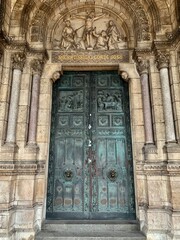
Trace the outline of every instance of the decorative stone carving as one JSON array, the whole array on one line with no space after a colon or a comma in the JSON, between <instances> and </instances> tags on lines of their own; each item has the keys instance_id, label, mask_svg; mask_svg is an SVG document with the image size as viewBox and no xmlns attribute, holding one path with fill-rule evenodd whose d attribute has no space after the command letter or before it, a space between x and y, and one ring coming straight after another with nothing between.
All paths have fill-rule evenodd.
<instances>
[{"instance_id":1,"label":"decorative stone carving","mask_svg":"<svg viewBox=\"0 0 180 240\"><path fill-rule=\"evenodd\" d=\"M148 74L148 71L149 65L148 61L142 58L143 57L138 57L137 60L137 64L136 65L138 73L141 75L144 73Z\"/></svg>"},{"instance_id":2,"label":"decorative stone carving","mask_svg":"<svg viewBox=\"0 0 180 240\"><path fill-rule=\"evenodd\" d=\"M131 15L133 16L137 34L137 37L139 41L144 40L150 40L149 25L149 24L148 20L147 15L143 9L143 7L139 1L135 0L127 0L129 1L121 0L121 1L119 0L124 7L127 8L127 4L129 5L129 9L128 9Z\"/></svg>"},{"instance_id":3,"label":"decorative stone carving","mask_svg":"<svg viewBox=\"0 0 180 240\"><path fill-rule=\"evenodd\" d=\"M160 70L162 68L168 68L169 63L169 59L168 54L164 53L162 53L162 52L158 50L156 56L156 60L158 69Z\"/></svg>"},{"instance_id":4,"label":"decorative stone carving","mask_svg":"<svg viewBox=\"0 0 180 240\"><path fill-rule=\"evenodd\" d=\"M129 78L129 76L127 72L125 71L124 71L120 72L120 74L121 76L124 81L128 82Z\"/></svg>"},{"instance_id":5,"label":"decorative stone carving","mask_svg":"<svg viewBox=\"0 0 180 240\"><path fill-rule=\"evenodd\" d=\"M76 31L72 28L70 20L66 20L65 22L66 24L62 32L62 37L61 41L60 48L67 50L76 49L77 47L75 40Z\"/></svg>"},{"instance_id":6,"label":"decorative stone carving","mask_svg":"<svg viewBox=\"0 0 180 240\"><path fill-rule=\"evenodd\" d=\"M53 49L71 50L75 50L79 49L84 50L113 50L120 49L124 43L124 39L123 34L118 30L117 26L113 20L106 16L106 14L95 15L95 12L91 11L92 12L80 15L73 16L69 19L65 19L65 27L59 27L58 32L61 32L61 39L54 39L53 44ZM59 34L56 33L57 38ZM103 18L103 20L99 19Z\"/></svg>"},{"instance_id":7,"label":"decorative stone carving","mask_svg":"<svg viewBox=\"0 0 180 240\"><path fill-rule=\"evenodd\" d=\"M38 74L41 75L42 73L44 62L42 60L38 59L35 59L31 61L31 67L33 71L34 74Z\"/></svg>"},{"instance_id":8,"label":"decorative stone carving","mask_svg":"<svg viewBox=\"0 0 180 240\"><path fill-rule=\"evenodd\" d=\"M57 71L53 73L52 78L53 82L54 82L58 79L59 79L61 74L59 73L61 72Z\"/></svg>"},{"instance_id":9,"label":"decorative stone carving","mask_svg":"<svg viewBox=\"0 0 180 240\"><path fill-rule=\"evenodd\" d=\"M22 71L22 70L24 66L26 57L24 53L14 53L12 56L12 63L13 69L18 69Z\"/></svg>"}]
</instances>

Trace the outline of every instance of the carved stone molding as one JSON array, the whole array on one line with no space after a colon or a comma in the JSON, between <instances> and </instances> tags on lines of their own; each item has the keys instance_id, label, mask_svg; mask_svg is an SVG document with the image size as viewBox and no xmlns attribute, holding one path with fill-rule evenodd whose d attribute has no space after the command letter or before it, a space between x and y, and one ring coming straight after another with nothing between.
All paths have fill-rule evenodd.
<instances>
[{"instance_id":1,"label":"carved stone molding","mask_svg":"<svg viewBox=\"0 0 180 240\"><path fill-rule=\"evenodd\" d=\"M19 163L2 163L1 161L0 166L0 175L12 175L16 174L23 175L31 175L39 173L40 174L44 174L45 168L45 164L42 160L42 162L36 163L23 163L25 162Z\"/></svg>"},{"instance_id":2,"label":"carved stone molding","mask_svg":"<svg viewBox=\"0 0 180 240\"><path fill-rule=\"evenodd\" d=\"M136 65L138 73L141 75L145 73L148 74L149 64L147 60L142 58L143 57L138 56L140 57L137 57L137 64Z\"/></svg>"},{"instance_id":3,"label":"carved stone molding","mask_svg":"<svg viewBox=\"0 0 180 240\"><path fill-rule=\"evenodd\" d=\"M44 65L44 61L39 59L33 59L31 62L31 67L33 71L34 75L35 74L41 75L43 70Z\"/></svg>"},{"instance_id":4,"label":"carved stone molding","mask_svg":"<svg viewBox=\"0 0 180 240\"><path fill-rule=\"evenodd\" d=\"M136 28L137 33L137 37L139 41L143 40L146 41L150 40L151 37L149 31L150 29L148 20L147 15L144 10L140 2L136 0L129 0L128 3L130 7L129 11L131 11L130 9L132 8L132 14L135 18L135 25L137 29ZM121 0L121 4L126 8L127 8L127 1Z\"/></svg>"},{"instance_id":5,"label":"carved stone molding","mask_svg":"<svg viewBox=\"0 0 180 240\"><path fill-rule=\"evenodd\" d=\"M180 163L177 159L177 161L169 162L160 162L162 163L156 162L152 162L137 163L136 166L136 170L138 174L139 175L158 176L165 176L169 175L174 176L180 176Z\"/></svg>"},{"instance_id":6,"label":"carved stone molding","mask_svg":"<svg viewBox=\"0 0 180 240\"><path fill-rule=\"evenodd\" d=\"M26 56L23 52L21 53L14 53L12 56L12 63L13 69L18 69L22 71L25 63L26 57Z\"/></svg>"},{"instance_id":7,"label":"carved stone molding","mask_svg":"<svg viewBox=\"0 0 180 240\"><path fill-rule=\"evenodd\" d=\"M156 55L156 60L157 66L159 70L162 68L168 68L169 64L169 55L166 53L162 52L159 50L157 50Z\"/></svg>"}]
</instances>

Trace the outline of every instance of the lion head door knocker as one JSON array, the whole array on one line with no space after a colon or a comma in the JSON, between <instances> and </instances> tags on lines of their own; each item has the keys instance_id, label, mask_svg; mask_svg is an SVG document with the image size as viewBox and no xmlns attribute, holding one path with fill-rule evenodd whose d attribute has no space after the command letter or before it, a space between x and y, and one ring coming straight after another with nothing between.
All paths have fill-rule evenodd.
<instances>
[{"instance_id":1,"label":"lion head door knocker","mask_svg":"<svg viewBox=\"0 0 180 240\"><path fill-rule=\"evenodd\" d=\"M111 181L115 182L113 181L116 181L118 174L115 169L111 169L107 172L107 176Z\"/></svg>"},{"instance_id":2,"label":"lion head door knocker","mask_svg":"<svg viewBox=\"0 0 180 240\"><path fill-rule=\"evenodd\" d=\"M72 181L73 177L73 175L74 175L72 170L71 169L67 169L63 171L65 172L63 174L66 181Z\"/></svg>"}]
</instances>

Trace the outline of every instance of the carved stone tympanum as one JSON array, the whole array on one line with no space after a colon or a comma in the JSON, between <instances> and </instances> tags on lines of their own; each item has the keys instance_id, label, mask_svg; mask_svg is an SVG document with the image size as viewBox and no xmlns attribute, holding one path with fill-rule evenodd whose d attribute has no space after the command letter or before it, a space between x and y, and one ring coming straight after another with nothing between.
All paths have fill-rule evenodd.
<instances>
[{"instance_id":1,"label":"carved stone tympanum","mask_svg":"<svg viewBox=\"0 0 180 240\"><path fill-rule=\"evenodd\" d=\"M72 15L72 17L65 20L65 25L58 30L61 34L54 34L61 37L61 39L54 39L53 44L54 49L70 50L74 50L78 49L83 50L111 50L120 49L124 43L124 38L122 32L117 28L117 24L105 14L97 14L92 11L89 13L83 13L80 15Z\"/></svg>"}]
</instances>

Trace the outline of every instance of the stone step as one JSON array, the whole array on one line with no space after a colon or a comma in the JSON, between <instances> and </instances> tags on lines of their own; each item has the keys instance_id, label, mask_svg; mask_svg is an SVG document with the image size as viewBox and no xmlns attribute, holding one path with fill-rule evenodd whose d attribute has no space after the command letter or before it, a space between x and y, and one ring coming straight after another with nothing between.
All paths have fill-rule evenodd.
<instances>
[{"instance_id":1,"label":"stone step","mask_svg":"<svg viewBox=\"0 0 180 240\"><path fill-rule=\"evenodd\" d=\"M38 240L144 240L146 239L144 235L139 231L139 226L135 222L129 223L125 223L109 222L102 223L98 221L93 222L79 223L78 222L74 223L65 223L61 222L61 223L56 222L52 223L52 221L43 225L42 231L37 234L35 239Z\"/></svg>"}]
</instances>

